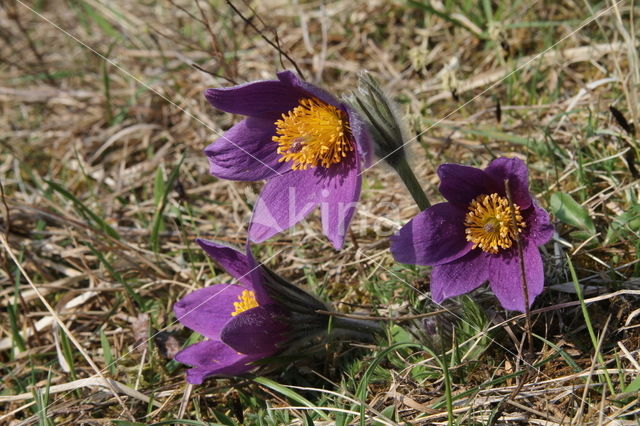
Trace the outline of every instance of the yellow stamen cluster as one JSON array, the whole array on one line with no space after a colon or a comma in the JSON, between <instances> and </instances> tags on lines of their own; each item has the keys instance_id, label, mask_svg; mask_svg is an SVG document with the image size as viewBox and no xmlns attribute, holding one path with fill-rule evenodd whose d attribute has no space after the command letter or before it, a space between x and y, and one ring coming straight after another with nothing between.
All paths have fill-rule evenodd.
<instances>
[{"instance_id":1,"label":"yellow stamen cluster","mask_svg":"<svg viewBox=\"0 0 640 426\"><path fill-rule=\"evenodd\" d=\"M231 316L236 316L241 313L251 309L259 306L259 305L255 297L255 292L247 290L245 290L238 296L239 302L234 302L235 311L231 313Z\"/></svg>"},{"instance_id":2,"label":"yellow stamen cluster","mask_svg":"<svg viewBox=\"0 0 640 426\"><path fill-rule=\"evenodd\" d=\"M332 105L327 104L315 98L300 99L298 106L282 115L282 119L275 122L276 128L276 135L271 139L278 144L277 153L282 155L279 161L293 161L292 170L304 170L310 167L321 166L327 168L342 161L353 148L350 138L350 131L346 114Z\"/></svg>"},{"instance_id":3,"label":"yellow stamen cluster","mask_svg":"<svg viewBox=\"0 0 640 426\"><path fill-rule=\"evenodd\" d=\"M510 204L507 198L499 196L496 192L490 195L481 195L477 197L469 204L464 223L467 241L474 242L473 248L479 248L486 252L496 254L502 249L510 248L520 232L524 229L525 224L521 215L519 206L515 205L515 222Z\"/></svg>"}]
</instances>

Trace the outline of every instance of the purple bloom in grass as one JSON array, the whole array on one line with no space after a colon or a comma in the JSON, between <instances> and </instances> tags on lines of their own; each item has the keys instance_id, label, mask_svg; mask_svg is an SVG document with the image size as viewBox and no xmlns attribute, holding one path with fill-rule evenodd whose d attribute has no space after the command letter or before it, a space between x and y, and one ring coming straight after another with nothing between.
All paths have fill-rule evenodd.
<instances>
[{"instance_id":1,"label":"purple bloom in grass","mask_svg":"<svg viewBox=\"0 0 640 426\"><path fill-rule=\"evenodd\" d=\"M233 87L207 90L204 95L214 107L224 111L247 116L205 149L210 165L210 173L220 178L244 181L268 180L255 205L249 229L249 239L254 242L261 242L294 225L308 215L316 206L320 205L324 232L337 250L343 246L346 231L355 211L361 188L361 165L370 163L370 140L362 120L355 111L323 90L301 80L291 70L278 73L278 80L257 81Z\"/></svg>"},{"instance_id":2,"label":"purple bloom in grass","mask_svg":"<svg viewBox=\"0 0 640 426\"><path fill-rule=\"evenodd\" d=\"M300 337L300 328L304 327L304 335L319 330L326 330L329 317L316 315L316 310L328 310L326 305L276 275L265 267L256 263L247 244L246 254L222 244L199 239L199 245L231 275L238 280L238 284L219 284L194 291L177 302L174 306L175 317L184 325L209 339L189 346L177 354L175 360L193 366L187 373L187 382L199 385L208 376L235 376L247 373L255 368L251 363L274 355L285 347L295 346L291 339Z\"/></svg>"},{"instance_id":3,"label":"purple bloom in grass","mask_svg":"<svg viewBox=\"0 0 640 426\"><path fill-rule=\"evenodd\" d=\"M447 202L437 204L421 212L391 238L391 250L395 259L402 263L433 266L431 278L431 292L434 301L438 303L447 298L463 294L471 291L487 281L505 309L524 311L525 305L517 245L516 240L520 238L523 255L529 302L542 292L544 278L542 260L537 247L549 241L554 231L547 212L536 204L528 190L528 173L525 163L519 159L502 158L495 159L485 170L454 164L443 164L437 169L441 182L439 189ZM505 179L508 183L515 211L511 212L511 207L505 191Z\"/></svg>"},{"instance_id":4,"label":"purple bloom in grass","mask_svg":"<svg viewBox=\"0 0 640 426\"><path fill-rule=\"evenodd\" d=\"M176 361L194 366L187 373L188 383L201 384L204 378L214 375L227 376L241 375L255 368L249 363L275 354L278 350L278 344L284 340L284 334L287 330L287 324L283 319L286 315L278 305L270 299L262 285L259 269L248 249L247 256L232 248L211 241L197 240L208 255L219 262L230 274L238 280L240 284L225 284L210 286L190 293L174 305L174 311L177 318L181 323L209 339L189 346L176 355Z\"/></svg>"}]
</instances>

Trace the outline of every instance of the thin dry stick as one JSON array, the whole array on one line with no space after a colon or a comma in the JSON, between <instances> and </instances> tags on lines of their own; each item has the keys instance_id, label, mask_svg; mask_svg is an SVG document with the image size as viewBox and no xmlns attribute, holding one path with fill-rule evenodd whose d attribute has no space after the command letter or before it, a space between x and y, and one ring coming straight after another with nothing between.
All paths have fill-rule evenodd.
<instances>
[{"instance_id":1,"label":"thin dry stick","mask_svg":"<svg viewBox=\"0 0 640 426\"><path fill-rule=\"evenodd\" d=\"M0 182L0 193L5 212L6 221L4 229L4 233L7 238L11 231L11 220L9 207L6 201L4 190L4 188L1 181Z\"/></svg>"},{"instance_id":2,"label":"thin dry stick","mask_svg":"<svg viewBox=\"0 0 640 426\"><path fill-rule=\"evenodd\" d=\"M218 60L224 70L224 73L232 78L236 77L228 63L225 58L223 51L224 50L221 46L219 41L215 34L214 30L211 26L204 10L200 4L199 0L195 0L195 3L199 11L202 18L201 21L206 28L210 36L212 42L212 46L214 51L214 55Z\"/></svg>"},{"instance_id":3,"label":"thin dry stick","mask_svg":"<svg viewBox=\"0 0 640 426\"><path fill-rule=\"evenodd\" d=\"M224 68L225 73L230 74L230 70L227 62L225 61L220 44L209 22L207 17L198 0L194 1L199 11L201 16L200 18L181 5L177 4L174 0L170 0L171 5L182 11L194 20L202 24L206 29L210 36L213 56L217 59L218 63ZM215 74L204 71L210 74L216 76ZM226 77L220 77L226 79Z\"/></svg>"},{"instance_id":4,"label":"thin dry stick","mask_svg":"<svg viewBox=\"0 0 640 426\"><path fill-rule=\"evenodd\" d=\"M529 299L528 288L524 263L524 260L522 247L520 233L516 233L516 243L521 276L522 289L524 297L525 307L525 316L527 339L528 337L529 354L533 357L534 352L532 332L532 328ZM509 185L509 179L504 180L505 190L510 206L512 226L514 226L514 229L518 229L518 225L515 211L515 207Z\"/></svg>"},{"instance_id":5,"label":"thin dry stick","mask_svg":"<svg viewBox=\"0 0 640 426\"><path fill-rule=\"evenodd\" d=\"M161 405L159 401L153 401L147 396L124 384L109 378L107 382L99 378L93 376L88 378L80 379L66 383L50 386L46 391L51 395L71 391L85 387L94 388L103 388L107 386L107 383L111 383L114 387L118 388L121 392L131 397L149 404L150 403L157 407ZM25 392L15 395L0 395L0 403L14 402L19 401L33 399L33 392ZM5 416L0 416L0 420L4 420ZM22 409L27 408L25 405Z\"/></svg>"},{"instance_id":6,"label":"thin dry stick","mask_svg":"<svg viewBox=\"0 0 640 426\"><path fill-rule=\"evenodd\" d=\"M4 237L8 240L11 230L11 221L10 210L5 195L4 188L0 180L0 193L5 212L5 218ZM42 342L40 334L36 327L34 318L27 315L26 320L34 331L34 336L39 345ZM3 268L7 274L7 277L11 277L11 273L7 256L3 255L0 258ZM22 292L18 292L18 296L23 307L27 307L27 303L24 298Z\"/></svg>"},{"instance_id":7,"label":"thin dry stick","mask_svg":"<svg viewBox=\"0 0 640 426\"><path fill-rule=\"evenodd\" d=\"M195 63L190 63L190 67L191 66L199 71L207 74L217 78L223 79L228 82L234 85L237 85L237 82L233 79L220 74L215 73L211 71L207 70Z\"/></svg>"},{"instance_id":8,"label":"thin dry stick","mask_svg":"<svg viewBox=\"0 0 640 426\"><path fill-rule=\"evenodd\" d=\"M364 320L379 321L386 321L399 322L418 319L429 317L445 313L450 312L449 310L445 309L441 309L436 311L419 314L409 315L405 315L397 317L391 317L375 316L352 314L348 314L335 312L331 312L322 310L316 310L315 312L319 314L324 315L354 319Z\"/></svg>"},{"instance_id":9,"label":"thin dry stick","mask_svg":"<svg viewBox=\"0 0 640 426\"><path fill-rule=\"evenodd\" d=\"M188 384L184 392L183 397L181 400L178 412L178 418L183 418L186 412L187 407L189 402L191 399L191 395L194 385L192 384Z\"/></svg>"},{"instance_id":10,"label":"thin dry stick","mask_svg":"<svg viewBox=\"0 0 640 426\"><path fill-rule=\"evenodd\" d=\"M304 80L304 76L302 72L295 61L280 47L279 43L275 43L265 36L263 32L259 29L256 26L252 21L244 16L236 7L231 0L225 0L226 2L233 10L242 20L259 34L263 40L264 40L275 49L277 50L280 55L285 57L294 67L299 76ZM285 68L284 64L280 57L280 62L283 68ZM277 39L277 33L276 35L276 41Z\"/></svg>"},{"instance_id":11,"label":"thin dry stick","mask_svg":"<svg viewBox=\"0 0 640 426\"><path fill-rule=\"evenodd\" d=\"M526 370L522 377L520 377L515 387L511 393L501 401L499 402L494 415L493 415L488 423L488 426L492 426L502 417L502 413L504 409L504 405L509 402L515 400L516 397L520 392L524 386L524 384L527 380L528 372L527 374Z\"/></svg>"},{"instance_id":12,"label":"thin dry stick","mask_svg":"<svg viewBox=\"0 0 640 426\"><path fill-rule=\"evenodd\" d=\"M6 11L9 18L15 22L20 31L23 35L27 41L29 47L39 64L41 69L44 74L46 79L51 85L56 86L57 84L56 80L52 76L47 67L45 61L43 57L36 47L36 46L28 31L23 25L20 19L19 13L18 13L14 4L11 9Z\"/></svg>"},{"instance_id":13,"label":"thin dry stick","mask_svg":"<svg viewBox=\"0 0 640 426\"><path fill-rule=\"evenodd\" d=\"M518 256L525 307L525 311L526 331L528 340L529 352L530 357L533 358L533 348L532 327L529 306L528 286L527 285L520 234L518 232L515 237ZM532 369L531 364L525 360L526 369L523 375L519 377L515 388L498 406L495 416L492 417L489 424L492 425L501 417L504 404L511 400L515 400L518 395L529 378L529 373ZM515 206L513 201L508 179L504 179L505 190L508 200L510 208L512 225L517 231L518 225L515 210ZM521 357L521 350L518 348L518 356Z\"/></svg>"},{"instance_id":14,"label":"thin dry stick","mask_svg":"<svg viewBox=\"0 0 640 426\"><path fill-rule=\"evenodd\" d=\"M573 417L574 424L582 424L582 418L585 402L585 398L587 397L587 393L598 362L598 355L601 349L601 345L604 340L609 323L611 319L611 315L610 314L603 328L602 332L597 340L595 349L590 368L586 376L587 378L585 388L584 388L582 397L580 400L580 405L575 416ZM606 364L602 363L605 374L605 378L607 373ZM603 386L603 392L607 391L606 390L606 386Z\"/></svg>"},{"instance_id":15,"label":"thin dry stick","mask_svg":"<svg viewBox=\"0 0 640 426\"><path fill-rule=\"evenodd\" d=\"M127 416L131 421L135 421L133 415L120 397L116 389L111 381L107 379L82 346L64 323L59 317L55 311L32 281L12 251L4 235L0 234L0 239L6 251L29 284L36 293L43 304L56 321L59 327L65 332L69 339L83 356L97 374L106 384L123 409Z\"/></svg>"}]
</instances>

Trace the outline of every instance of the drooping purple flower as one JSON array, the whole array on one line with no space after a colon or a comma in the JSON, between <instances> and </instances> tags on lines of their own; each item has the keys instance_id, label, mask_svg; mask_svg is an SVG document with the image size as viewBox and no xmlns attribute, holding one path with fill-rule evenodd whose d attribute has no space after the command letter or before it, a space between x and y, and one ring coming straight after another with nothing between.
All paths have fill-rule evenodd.
<instances>
[{"instance_id":1,"label":"drooping purple flower","mask_svg":"<svg viewBox=\"0 0 640 426\"><path fill-rule=\"evenodd\" d=\"M362 164L369 164L371 155L370 140L363 121L354 110L323 90L301 80L292 71L284 71L277 74L278 80L257 81L229 88L209 89L205 92L206 99L216 108L228 112L247 116L205 149L210 165L210 173L220 178L244 181L268 180L255 205L249 228L249 239L254 242L261 242L294 225L320 205L322 215L323 231L335 248L340 249L360 195L361 183L360 173Z\"/></svg>"},{"instance_id":2,"label":"drooping purple flower","mask_svg":"<svg viewBox=\"0 0 640 426\"><path fill-rule=\"evenodd\" d=\"M246 374L257 368L254 362L276 355L303 356L325 348L328 342L343 339L352 339L370 341L373 335L384 331L378 323L329 315L331 308L314 296L297 287L263 265L258 265L254 259L248 243L244 253L220 243L199 239L198 242L205 252L237 280L239 284L219 284L197 290L178 301L174 306L175 317L185 326L203 335L207 340L189 346L177 354L175 360L193 366L187 373L187 382L199 385L206 378L212 376L237 376Z\"/></svg>"},{"instance_id":3,"label":"drooping purple flower","mask_svg":"<svg viewBox=\"0 0 640 426\"><path fill-rule=\"evenodd\" d=\"M177 354L175 358L179 362L193 366L187 373L187 382L199 385L208 376L235 376L244 374L255 368L250 363L273 355L280 350L279 345L285 341L289 326L287 322L288 313L268 295L263 283L262 267L257 265L248 246L246 255L230 247L217 243L199 239L198 242L208 255L217 261L231 275L238 280L239 284L222 284L211 286L192 292L177 302L174 306L175 317L184 325L209 339L189 346Z\"/></svg>"},{"instance_id":4,"label":"drooping purple flower","mask_svg":"<svg viewBox=\"0 0 640 426\"><path fill-rule=\"evenodd\" d=\"M438 303L447 298L463 294L471 291L487 281L504 308L524 312L525 306L517 244L518 237L521 243L529 303L542 292L544 279L543 266L538 247L549 241L554 231L547 212L536 204L528 190L528 172L525 163L521 159L504 157L493 160L485 170L454 164L443 164L437 169L441 181L439 189L447 202L436 204L418 214L391 238L391 250L395 259L402 263L433 266L431 277L431 292L434 301ZM507 179L514 207L513 213L505 189Z\"/></svg>"}]
</instances>

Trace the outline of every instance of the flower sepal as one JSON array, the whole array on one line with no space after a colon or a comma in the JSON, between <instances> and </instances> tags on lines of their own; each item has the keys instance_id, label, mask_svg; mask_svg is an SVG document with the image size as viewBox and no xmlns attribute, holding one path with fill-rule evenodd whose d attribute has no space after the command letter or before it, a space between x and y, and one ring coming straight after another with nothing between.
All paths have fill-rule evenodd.
<instances>
[{"instance_id":1,"label":"flower sepal","mask_svg":"<svg viewBox=\"0 0 640 426\"><path fill-rule=\"evenodd\" d=\"M374 150L376 155L387 163L397 172L421 210L428 208L430 204L420 184L416 178L407 160L404 148L406 137L405 125L397 112L397 108L391 99L384 93L379 84L367 71L360 73L358 88L346 99L366 120L366 124L373 141Z\"/></svg>"},{"instance_id":2,"label":"flower sepal","mask_svg":"<svg viewBox=\"0 0 640 426\"><path fill-rule=\"evenodd\" d=\"M346 100L366 119L369 131L373 139L374 151L377 156L393 166L405 158L404 143L406 139L404 125L397 113L397 108L380 87L379 83L368 72L364 71L359 75L358 88Z\"/></svg>"},{"instance_id":3,"label":"flower sepal","mask_svg":"<svg viewBox=\"0 0 640 426\"><path fill-rule=\"evenodd\" d=\"M299 288L263 265L264 284L269 296L278 302L289 314L287 321L290 323L290 331L287 336L290 340L289 346L294 346L296 350L306 345L313 346L317 344L324 345L327 340L344 340L371 341L374 335L384 333L383 328L377 321L348 318L336 313L329 305L321 301L314 296ZM287 349L284 353L293 351Z\"/></svg>"}]
</instances>

